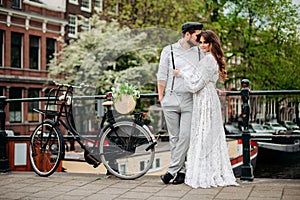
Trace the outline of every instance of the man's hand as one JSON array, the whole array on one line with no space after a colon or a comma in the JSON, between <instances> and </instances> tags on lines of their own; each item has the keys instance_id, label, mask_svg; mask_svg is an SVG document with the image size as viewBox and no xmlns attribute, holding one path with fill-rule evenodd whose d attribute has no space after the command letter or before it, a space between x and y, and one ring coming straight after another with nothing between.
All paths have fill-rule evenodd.
<instances>
[{"instance_id":1,"label":"man's hand","mask_svg":"<svg viewBox=\"0 0 300 200\"><path fill-rule=\"evenodd\" d=\"M160 81L162 80L158 81L158 87L157 85L158 93L158 101L161 102L163 98L164 94L165 86L166 82L164 81Z\"/></svg>"},{"instance_id":2,"label":"man's hand","mask_svg":"<svg viewBox=\"0 0 300 200\"><path fill-rule=\"evenodd\" d=\"M219 89L216 89L218 96L225 96L227 94L225 92Z\"/></svg>"},{"instance_id":3,"label":"man's hand","mask_svg":"<svg viewBox=\"0 0 300 200\"><path fill-rule=\"evenodd\" d=\"M173 76L178 76L180 72L180 70L181 69L177 68L173 70Z\"/></svg>"}]
</instances>

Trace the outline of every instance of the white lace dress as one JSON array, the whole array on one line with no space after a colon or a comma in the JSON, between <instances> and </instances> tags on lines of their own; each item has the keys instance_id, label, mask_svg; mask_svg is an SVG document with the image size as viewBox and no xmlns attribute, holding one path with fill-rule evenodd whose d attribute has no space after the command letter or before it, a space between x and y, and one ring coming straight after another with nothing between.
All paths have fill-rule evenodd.
<instances>
[{"instance_id":1,"label":"white lace dress","mask_svg":"<svg viewBox=\"0 0 300 200\"><path fill-rule=\"evenodd\" d=\"M200 61L199 65L192 75L184 72L179 73L184 77L186 89L194 93L193 98L193 114L191 132L190 145L187 156L187 169L185 181L186 184L194 188L205 188L221 186L238 185L231 166L228 151L222 119L220 101L215 88L216 83L219 77L217 63L213 56L209 53Z\"/></svg>"}]
</instances>

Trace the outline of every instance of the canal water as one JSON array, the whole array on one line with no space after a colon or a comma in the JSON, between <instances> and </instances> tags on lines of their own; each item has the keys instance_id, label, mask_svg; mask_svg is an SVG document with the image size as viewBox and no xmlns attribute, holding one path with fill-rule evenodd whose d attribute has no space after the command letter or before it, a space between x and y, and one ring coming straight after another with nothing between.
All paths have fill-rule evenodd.
<instances>
[{"instance_id":1,"label":"canal water","mask_svg":"<svg viewBox=\"0 0 300 200\"><path fill-rule=\"evenodd\" d=\"M274 151L261 148L259 148L257 160L256 165L254 169L254 177L257 178L265 178L286 179L300 179L300 152L287 153L287 152Z\"/></svg>"}]
</instances>

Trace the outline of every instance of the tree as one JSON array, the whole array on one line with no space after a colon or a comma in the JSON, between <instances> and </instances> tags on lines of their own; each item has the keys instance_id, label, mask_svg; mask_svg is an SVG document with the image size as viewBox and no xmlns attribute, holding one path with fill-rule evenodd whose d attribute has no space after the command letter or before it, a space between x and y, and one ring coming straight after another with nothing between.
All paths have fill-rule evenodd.
<instances>
[{"instance_id":1,"label":"tree","mask_svg":"<svg viewBox=\"0 0 300 200\"><path fill-rule=\"evenodd\" d=\"M249 78L254 89L299 89L299 84L290 84L291 80L300 81L296 76L292 77L287 75L291 72L295 71L300 64L300 58L294 54L298 51L299 45L299 36L297 24L299 24L300 19L297 10L297 6L293 5L290 0L269 1L251 0L244 0L240 1L228 1L225 6L227 12L219 22L223 30L223 43L225 43L229 64L231 60L237 59L241 62L232 62L233 64L231 72L238 78Z\"/></svg>"},{"instance_id":2,"label":"tree","mask_svg":"<svg viewBox=\"0 0 300 200\"><path fill-rule=\"evenodd\" d=\"M120 22L121 25L125 25L133 29L136 28L155 27L180 31L181 25L187 21L204 21L203 16L199 13L199 9L203 6L204 3L198 0L182 0L178 1L170 0L158 0L154 1L138 0L109 0L104 2L104 9L102 13L100 13L102 19L107 20L115 19Z\"/></svg>"},{"instance_id":3,"label":"tree","mask_svg":"<svg viewBox=\"0 0 300 200\"><path fill-rule=\"evenodd\" d=\"M196 0L189 0L175 1L171 0L157 1L146 1L142 0L124 1L104 1L104 11L95 16L91 19L92 29L90 32L85 32L79 33L78 39L69 42L69 44L64 44L63 49L50 64L50 77L53 78L59 74L70 82L88 82L92 83L99 88L99 93L103 93L109 90L117 82L131 81L135 85L143 86L148 91L155 91L156 87L156 74L159 58L159 54L162 47L176 41L181 37L180 32L181 25L187 21L207 21L207 12L201 8L204 4ZM218 1L210 1L205 3L206 8L213 10L212 4Z\"/></svg>"},{"instance_id":4,"label":"tree","mask_svg":"<svg viewBox=\"0 0 300 200\"><path fill-rule=\"evenodd\" d=\"M299 48L299 29L298 25L300 20L297 10L299 7L294 5L290 0L267 1L253 0L245 0L235 1L227 1L224 7L226 12L218 21L222 31L222 41L225 45L227 56L227 60L229 64L229 77L236 79L248 78L251 82L252 89L259 90L300 89L300 81L296 72L300 64L300 58L297 53ZM279 109L280 103L284 101L286 97L275 97L276 104L277 120L280 121Z\"/></svg>"},{"instance_id":5,"label":"tree","mask_svg":"<svg viewBox=\"0 0 300 200\"><path fill-rule=\"evenodd\" d=\"M49 76L51 79L59 76L68 82L78 84L82 82L97 87L97 92L102 94L110 90L117 83L125 82L136 85L139 89L152 83L152 89L155 89L158 54L158 50L167 43L179 35L171 31L156 29L131 29L125 26L121 26L117 21L113 20L110 22L99 20L99 16L95 15L91 19L92 30L78 33L78 40L72 40L67 44L63 44L62 51L57 53L49 65Z\"/></svg>"}]
</instances>

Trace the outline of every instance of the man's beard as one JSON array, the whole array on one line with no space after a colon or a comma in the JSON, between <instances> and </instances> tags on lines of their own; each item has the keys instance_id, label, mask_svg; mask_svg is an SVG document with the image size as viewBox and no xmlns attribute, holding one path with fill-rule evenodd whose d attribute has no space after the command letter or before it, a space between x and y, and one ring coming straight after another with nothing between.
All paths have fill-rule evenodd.
<instances>
[{"instance_id":1,"label":"man's beard","mask_svg":"<svg viewBox=\"0 0 300 200\"><path fill-rule=\"evenodd\" d=\"M187 39L187 43L191 46L190 47L196 46L190 39L188 41Z\"/></svg>"}]
</instances>

